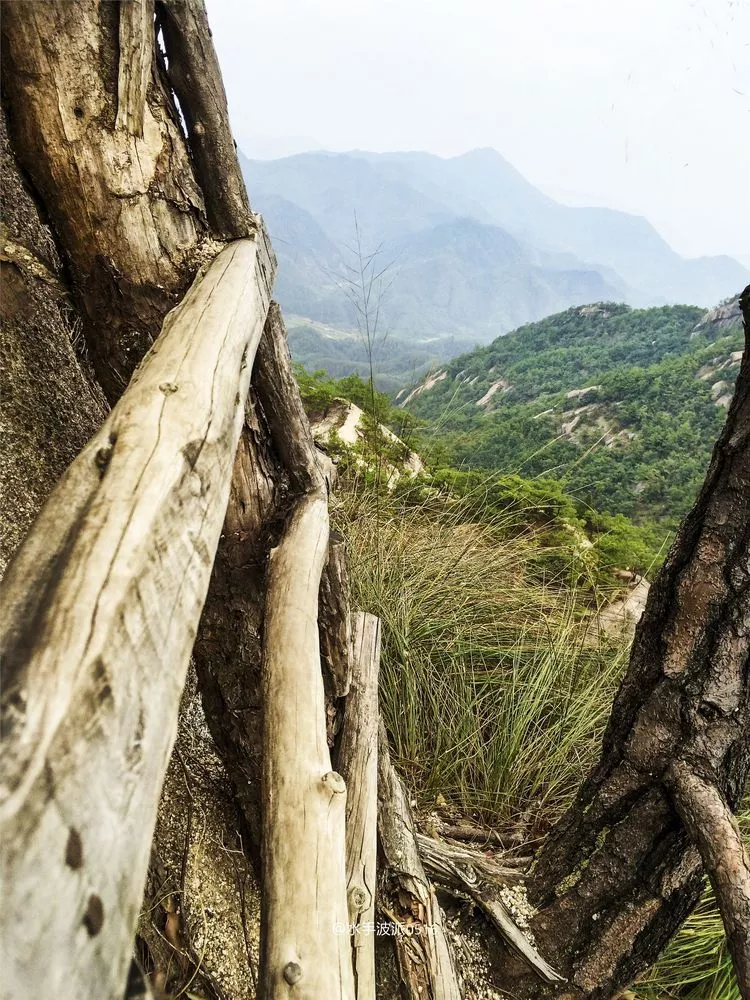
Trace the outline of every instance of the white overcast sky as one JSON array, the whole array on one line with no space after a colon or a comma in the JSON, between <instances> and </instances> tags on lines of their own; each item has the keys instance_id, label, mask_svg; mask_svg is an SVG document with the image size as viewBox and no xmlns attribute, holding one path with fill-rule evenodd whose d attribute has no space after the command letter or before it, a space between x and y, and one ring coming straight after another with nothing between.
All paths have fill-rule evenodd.
<instances>
[{"instance_id":1,"label":"white overcast sky","mask_svg":"<svg viewBox=\"0 0 750 1000\"><path fill-rule=\"evenodd\" d=\"M281 155L316 146L329 149L422 150L450 156L481 146L494 146L532 182L557 198L579 204L602 204L646 215L677 250L686 255L730 253L750 263L750 0L207 0L209 16L226 84L235 136L250 155Z\"/></svg>"}]
</instances>

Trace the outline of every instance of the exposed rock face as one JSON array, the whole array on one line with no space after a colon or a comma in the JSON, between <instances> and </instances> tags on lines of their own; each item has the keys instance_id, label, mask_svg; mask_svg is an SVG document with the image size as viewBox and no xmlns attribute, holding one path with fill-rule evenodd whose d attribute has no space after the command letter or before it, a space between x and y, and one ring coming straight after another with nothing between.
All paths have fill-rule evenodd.
<instances>
[{"instance_id":1,"label":"exposed rock face","mask_svg":"<svg viewBox=\"0 0 750 1000\"><path fill-rule=\"evenodd\" d=\"M718 336L724 335L731 327L739 327L741 323L741 314L738 294L726 300L715 307L708 310L696 325L693 335L705 332L706 328L711 327L715 328Z\"/></svg>"},{"instance_id":2,"label":"exposed rock face","mask_svg":"<svg viewBox=\"0 0 750 1000\"><path fill-rule=\"evenodd\" d=\"M410 392L400 405L406 406L417 396L432 389L437 383L447 378L447 371L442 371L430 376L422 383Z\"/></svg>"},{"instance_id":3,"label":"exposed rock face","mask_svg":"<svg viewBox=\"0 0 750 1000\"><path fill-rule=\"evenodd\" d=\"M643 577L635 575L631 579L629 592L603 609L598 616L599 628L606 634L615 636L625 634L633 634L645 608L651 583Z\"/></svg>"},{"instance_id":4,"label":"exposed rock face","mask_svg":"<svg viewBox=\"0 0 750 1000\"><path fill-rule=\"evenodd\" d=\"M355 404L343 399L337 399L329 406L324 415L310 424L315 442L323 448L332 441L334 435L343 443L351 448L366 440L365 412ZM404 450L403 460L397 466L392 464L392 478L394 482L401 475L414 476L425 470L420 457L408 448L394 432L384 425L379 424L380 431L389 443L402 446Z\"/></svg>"}]
</instances>

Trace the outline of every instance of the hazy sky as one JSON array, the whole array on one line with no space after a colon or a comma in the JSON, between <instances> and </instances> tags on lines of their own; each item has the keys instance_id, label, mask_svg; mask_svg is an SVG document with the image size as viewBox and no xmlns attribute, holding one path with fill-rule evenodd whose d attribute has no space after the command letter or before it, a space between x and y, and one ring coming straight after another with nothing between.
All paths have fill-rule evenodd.
<instances>
[{"instance_id":1,"label":"hazy sky","mask_svg":"<svg viewBox=\"0 0 750 1000\"><path fill-rule=\"evenodd\" d=\"M730 253L750 263L750 0L449 0L206 0L225 80L236 139L252 154L278 149L280 154L317 146L329 149L418 150L451 156L480 146L494 146L532 182L557 198L580 204L603 204L646 215L681 254Z\"/></svg>"}]
</instances>

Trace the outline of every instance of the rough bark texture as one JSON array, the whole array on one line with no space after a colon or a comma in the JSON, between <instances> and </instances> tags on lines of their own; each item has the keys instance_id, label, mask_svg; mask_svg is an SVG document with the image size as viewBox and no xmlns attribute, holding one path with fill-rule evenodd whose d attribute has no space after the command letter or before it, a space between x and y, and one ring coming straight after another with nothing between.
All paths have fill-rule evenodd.
<instances>
[{"instance_id":1,"label":"rough bark texture","mask_svg":"<svg viewBox=\"0 0 750 1000\"><path fill-rule=\"evenodd\" d=\"M156 809L175 729L180 694L220 530L253 355L262 331L269 295L258 261L258 241L239 241L221 253L166 321L163 333L107 421L64 475L5 574L0 592L0 641L4 670L0 819L4 849L2 938L8 953L3 980L14 996L41 997L64 990L114 998L122 995L143 888ZM38 962L39 926L17 918L29 906L44 917L47 963Z\"/></svg>"},{"instance_id":2,"label":"rough bark texture","mask_svg":"<svg viewBox=\"0 0 750 1000\"><path fill-rule=\"evenodd\" d=\"M0 437L0 576L57 479L105 419L107 408L103 395L75 353L74 343L77 337L81 348L80 321L67 297L60 261L50 231L41 221L32 196L27 189L8 144L4 112L0 114L0 177L3 217L0 232L0 320Z\"/></svg>"},{"instance_id":3,"label":"rough bark texture","mask_svg":"<svg viewBox=\"0 0 750 1000\"><path fill-rule=\"evenodd\" d=\"M532 926L543 954L569 978L566 996L608 997L650 965L695 904L704 885L701 860L674 806L667 769L678 760L713 783L733 811L739 804L750 766L750 678L747 671L750 628L750 354L746 350L726 424L714 451L705 483L653 585L635 638L629 668L614 703L599 764L582 787L572 808L546 839L529 880L532 899L542 909ZM536 993L519 969L508 969L509 981L514 992ZM743 294L746 336L750 323L750 289Z\"/></svg>"},{"instance_id":4,"label":"rough bark texture","mask_svg":"<svg viewBox=\"0 0 750 1000\"><path fill-rule=\"evenodd\" d=\"M380 655L380 620L375 616L359 612L354 617L351 689L347 701L337 760L337 766L347 786L346 831L346 865L349 924L355 928L352 938L355 991L357 1000L375 1000L375 932L377 824L378 722L378 686Z\"/></svg>"},{"instance_id":5,"label":"rough bark texture","mask_svg":"<svg viewBox=\"0 0 750 1000\"><path fill-rule=\"evenodd\" d=\"M114 402L160 329L164 316L186 291L199 264L217 252L210 244L203 199L168 95L153 68L153 5L99 3L95 0L50 0L44 3L5 2L2 13L2 87L10 108L10 127L18 157L44 204L64 250L74 293L82 308L85 336L97 376L109 400ZM140 65L132 62L133 45L123 54L132 72L128 83L121 83L118 17L127 18L129 36L149 26L149 37L139 40L135 50L149 63L148 99L140 110L134 103L140 96Z\"/></svg>"},{"instance_id":6,"label":"rough bark texture","mask_svg":"<svg viewBox=\"0 0 750 1000\"><path fill-rule=\"evenodd\" d=\"M320 623L321 653L325 671L326 686L331 704L337 699L346 697L350 689L353 668L352 653L352 625L349 607L349 588L346 558L346 541L339 532L331 531L327 566L321 583L320 602Z\"/></svg>"}]
</instances>

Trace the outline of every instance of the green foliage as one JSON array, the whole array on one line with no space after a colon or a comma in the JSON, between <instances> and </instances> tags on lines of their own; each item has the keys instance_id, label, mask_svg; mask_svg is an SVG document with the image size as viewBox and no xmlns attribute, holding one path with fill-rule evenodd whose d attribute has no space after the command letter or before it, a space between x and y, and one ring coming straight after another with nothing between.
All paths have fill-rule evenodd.
<instances>
[{"instance_id":1,"label":"green foliage","mask_svg":"<svg viewBox=\"0 0 750 1000\"><path fill-rule=\"evenodd\" d=\"M371 479L358 473L345 476L334 499L333 520L347 536L353 604L379 615L383 623L380 702L397 763L424 810L432 810L437 796L528 844L541 837L572 800L580 782L596 760L612 698L627 661L627 641L604 640L592 624L596 595L574 583L575 573L558 573L552 580L538 559L544 548L562 564L576 565L576 536L561 529L575 523L576 507L557 483L529 483L516 477L490 478L447 471L428 479L399 483L395 491L375 490ZM740 1000L720 918L710 888L654 968L633 988L638 1000ZM589 514L586 523L602 566L627 564L626 553L639 553L642 562L651 557L647 539L624 517ZM750 812L740 817L744 831L750 831ZM559 528L557 546L550 540Z\"/></svg>"},{"instance_id":2,"label":"green foliage","mask_svg":"<svg viewBox=\"0 0 750 1000\"><path fill-rule=\"evenodd\" d=\"M512 471L526 478L557 478L581 503L613 516L621 513L636 521L673 530L693 500L704 477L713 445L723 423L725 410L716 404L717 396L729 393L739 365L731 356L743 346L739 327L716 330L709 324L695 327L702 311L684 306L639 310L607 303L574 309L520 329L452 362L445 378L414 398L409 407L431 425L418 448L428 455L436 445L443 460L457 466ZM494 385L497 391L481 406L477 405Z\"/></svg>"}]
</instances>

